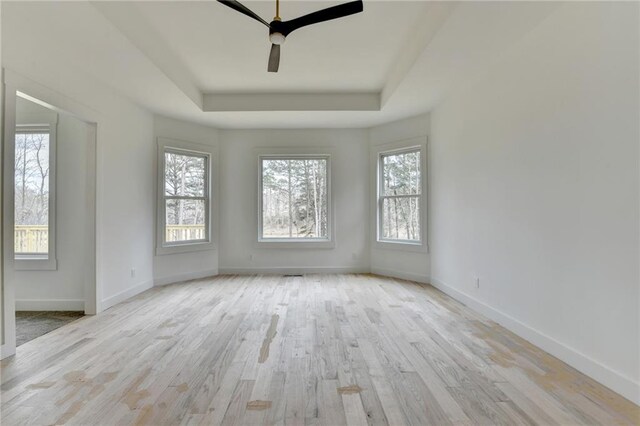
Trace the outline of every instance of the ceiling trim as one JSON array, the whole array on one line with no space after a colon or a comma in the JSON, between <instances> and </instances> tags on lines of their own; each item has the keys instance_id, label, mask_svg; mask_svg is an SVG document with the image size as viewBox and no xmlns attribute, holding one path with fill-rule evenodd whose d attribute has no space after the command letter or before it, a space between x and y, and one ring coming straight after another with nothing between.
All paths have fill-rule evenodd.
<instances>
[{"instance_id":1,"label":"ceiling trim","mask_svg":"<svg viewBox=\"0 0 640 426\"><path fill-rule=\"evenodd\" d=\"M380 93L263 93L257 94L243 93L203 94L203 111L208 112L235 111L381 111Z\"/></svg>"}]
</instances>

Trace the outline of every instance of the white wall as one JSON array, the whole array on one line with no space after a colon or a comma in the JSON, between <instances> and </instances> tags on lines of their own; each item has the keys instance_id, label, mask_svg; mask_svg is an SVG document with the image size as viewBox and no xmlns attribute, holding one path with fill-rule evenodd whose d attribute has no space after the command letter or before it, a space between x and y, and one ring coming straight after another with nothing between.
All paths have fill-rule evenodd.
<instances>
[{"instance_id":1,"label":"white wall","mask_svg":"<svg viewBox=\"0 0 640 426\"><path fill-rule=\"evenodd\" d=\"M153 285L153 263L154 219L155 215L154 192L155 176L153 172L155 153L153 141L153 120L151 114L132 104L123 104L119 112L111 111L102 122L98 122L98 248L98 271L103 281L102 300L106 307L125 299ZM137 270L134 277L131 273L131 267Z\"/></svg>"},{"instance_id":2,"label":"white wall","mask_svg":"<svg viewBox=\"0 0 640 426\"><path fill-rule=\"evenodd\" d=\"M51 110L18 97L16 107L16 124L27 124L34 123L31 117L43 117L58 118L56 137L57 164L56 185L56 220L57 224L56 253L58 268L54 271L16 271L14 275L15 283L16 310L84 310L84 289L87 281L94 283L93 270L90 266L93 253L92 241L87 232L92 224L91 216L93 212L90 203L94 198L93 187L87 183L95 179L93 170L88 169L90 156L94 151L92 146L95 142L91 126L67 114L57 114Z\"/></svg>"},{"instance_id":3,"label":"white wall","mask_svg":"<svg viewBox=\"0 0 640 426\"><path fill-rule=\"evenodd\" d=\"M303 268L309 271L368 271L369 265L368 234L368 212L369 192L368 169L368 147L366 131L349 129L326 130L254 130L248 131L224 130L220 132L221 142L221 221L220 266L221 272L280 271L295 271ZM272 147L329 147L333 149L331 185L334 197L336 244L334 249L288 249L256 248L257 234L257 149Z\"/></svg>"},{"instance_id":4,"label":"white wall","mask_svg":"<svg viewBox=\"0 0 640 426\"><path fill-rule=\"evenodd\" d=\"M465 91L453 95L431 113L431 272L433 283L504 324L526 338L631 399L640 402L639 237L639 170L638 3L574 3L563 6L496 62L491 71ZM473 277L480 276L480 289L475 288Z\"/></svg>"},{"instance_id":5,"label":"white wall","mask_svg":"<svg viewBox=\"0 0 640 426\"><path fill-rule=\"evenodd\" d=\"M218 249L186 253L159 255L154 256L154 280L156 285L160 285L218 274ZM219 131L212 128L167 118L156 116L154 120L154 131L156 139L160 137L174 139L217 147L219 143ZM212 208L213 236L214 243L219 244L219 232L216 225L218 221L218 205L214 204ZM212 177L212 187L215 192L220 187L216 181L219 175L218 170L213 170ZM221 160L216 162L220 164Z\"/></svg>"},{"instance_id":6,"label":"white wall","mask_svg":"<svg viewBox=\"0 0 640 426\"><path fill-rule=\"evenodd\" d=\"M0 166L0 241L4 241L3 228L2 224L4 219L3 218L2 210L3 188L4 140L4 85L0 83ZM0 348L4 345L5 341L4 302L4 261L3 244L0 242ZM0 29L0 77L2 74L3 67L2 54L2 32ZM0 6L0 24L2 21L2 9ZM0 359L2 356L1 349L0 351Z\"/></svg>"},{"instance_id":7,"label":"white wall","mask_svg":"<svg viewBox=\"0 0 640 426\"><path fill-rule=\"evenodd\" d=\"M378 246L373 242L376 234L376 190L375 186L377 169L376 159L377 146L404 140L416 138L426 138L429 131L429 116L426 114L371 128L368 132L371 153L370 158L370 179L371 184L370 225L369 232L372 240L370 261L371 271L375 273L423 282L429 282L430 271L429 254L425 251L412 252L403 247L398 249L386 248ZM429 208L429 194L427 190L427 208ZM428 244L429 238L427 231L426 241ZM423 226L427 226L426 222Z\"/></svg>"},{"instance_id":8,"label":"white wall","mask_svg":"<svg viewBox=\"0 0 640 426\"><path fill-rule=\"evenodd\" d=\"M23 31L23 25L35 16L47 12L36 4L19 6L2 1L3 14L2 37L3 66L30 81L29 85L43 100L73 112L79 111L97 123L97 267L99 309L108 307L153 285L154 197L154 162L153 121L152 114L120 96L88 75L77 71L71 63L64 63L57 59L59 49L71 49L71 46L60 46L45 38L38 32ZM133 267L136 271L135 276L130 273Z\"/></svg>"}]
</instances>

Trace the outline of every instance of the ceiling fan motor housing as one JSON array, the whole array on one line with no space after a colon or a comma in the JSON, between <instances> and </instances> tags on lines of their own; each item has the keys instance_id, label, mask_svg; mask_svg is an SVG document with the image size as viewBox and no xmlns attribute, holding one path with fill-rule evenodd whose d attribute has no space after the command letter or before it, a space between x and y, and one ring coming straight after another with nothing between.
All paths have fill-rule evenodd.
<instances>
[{"instance_id":1,"label":"ceiling fan motor housing","mask_svg":"<svg viewBox=\"0 0 640 426\"><path fill-rule=\"evenodd\" d=\"M275 32L278 32L284 35L286 31L286 26L282 21L278 19L279 20L274 20L270 22L269 27L269 33L271 34Z\"/></svg>"},{"instance_id":2,"label":"ceiling fan motor housing","mask_svg":"<svg viewBox=\"0 0 640 426\"><path fill-rule=\"evenodd\" d=\"M283 44L286 38L285 31L283 27L282 23L279 19L275 19L270 23L269 32L269 38L271 43L279 45Z\"/></svg>"}]
</instances>

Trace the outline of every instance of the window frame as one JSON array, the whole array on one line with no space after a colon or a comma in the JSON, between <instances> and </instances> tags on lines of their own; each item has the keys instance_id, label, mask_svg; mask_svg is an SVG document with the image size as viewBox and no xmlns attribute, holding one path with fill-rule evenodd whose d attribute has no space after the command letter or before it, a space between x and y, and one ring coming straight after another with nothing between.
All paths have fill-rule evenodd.
<instances>
[{"instance_id":1,"label":"window frame","mask_svg":"<svg viewBox=\"0 0 640 426\"><path fill-rule=\"evenodd\" d=\"M256 168L257 174L257 237L255 245L256 248L301 249L330 249L335 248L334 201L332 187L332 161L333 153L331 149L323 148L319 149L311 148L291 147L293 148L275 148L258 151ZM263 236L263 180L262 166L265 159L278 160L322 159L326 161L327 203L327 238L271 238Z\"/></svg>"},{"instance_id":2,"label":"window frame","mask_svg":"<svg viewBox=\"0 0 640 426\"><path fill-rule=\"evenodd\" d=\"M157 142L158 146L157 175L156 185L157 199L156 255L164 255L209 250L215 250L213 210L212 205L216 202L214 198L215 192L213 188L216 183L213 175L217 153L213 146L160 137ZM174 154L205 158L205 185L203 197L178 196L165 196L165 156L168 152ZM206 239L194 240L171 242L166 242L166 203L167 199L175 199L204 200L205 206L205 231Z\"/></svg>"},{"instance_id":3,"label":"window frame","mask_svg":"<svg viewBox=\"0 0 640 426\"><path fill-rule=\"evenodd\" d=\"M427 194L427 161L426 156L427 150L426 137L420 137L377 146L374 151L375 195L375 247L382 249L394 249L407 251L428 252L426 240L427 236L426 204ZM383 195L383 162L385 157L393 155L403 154L413 152L420 152L420 183L421 193L417 195L403 195L395 196ZM383 238L383 221L384 215L383 210L384 200L392 198L409 198L417 196L420 209L419 221L420 225L420 240L414 240Z\"/></svg>"},{"instance_id":4,"label":"window frame","mask_svg":"<svg viewBox=\"0 0 640 426\"><path fill-rule=\"evenodd\" d=\"M16 123L13 142L15 147L15 135L30 133L43 133L45 132L49 134L49 167L48 234L48 249L47 253L39 253L35 254L13 252L14 260L14 269L20 271L57 270L56 212L57 166L57 130L58 116L40 115L29 114L22 122ZM15 219L13 232L15 233ZM15 178L14 180L14 192L15 190ZM14 213L15 211L15 199L14 201Z\"/></svg>"}]
</instances>

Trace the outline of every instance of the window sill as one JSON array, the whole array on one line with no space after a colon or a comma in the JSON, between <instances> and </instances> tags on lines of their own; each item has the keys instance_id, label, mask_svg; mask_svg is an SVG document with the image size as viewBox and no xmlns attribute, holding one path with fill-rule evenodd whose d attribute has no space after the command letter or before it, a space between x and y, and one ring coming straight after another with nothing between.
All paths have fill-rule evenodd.
<instances>
[{"instance_id":1,"label":"window sill","mask_svg":"<svg viewBox=\"0 0 640 426\"><path fill-rule=\"evenodd\" d=\"M420 242L420 243L415 242L401 241L381 240L377 240L375 243L374 248L382 250L393 250L409 252L428 253L428 246L424 243Z\"/></svg>"},{"instance_id":2,"label":"window sill","mask_svg":"<svg viewBox=\"0 0 640 426\"><path fill-rule=\"evenodd\" d=\"M187 253L212 250L214 250L217 248L213 242L196 242L192 243L188 243L172 245L156 246L156 255L160 256L163 255L167 255L183 253Z\"/></svg>"},{"instance_id":3,"label":"window sill","mask_svg":"<svg viewBox=\"0 0 640 426\"><path fill-rule=\"evenodd\" d=\"M53 271L57 270L57 259L51 259L34 256L33 257L25 256L21 256L14 259L14 269L17 271Z\"/></svg>"},{"instance_id":4,"label":"window sill","mask_svg":"<svg viewBox=\"0 0 640 426\"><path fill-rule=\"evenodd\" d=\"M287 239L260 239L254 244L255 248L262 249L331 249L335 248L335 242L332 240L313 240L303 239L299 240Z\"/></svg>"}]
</instances>

